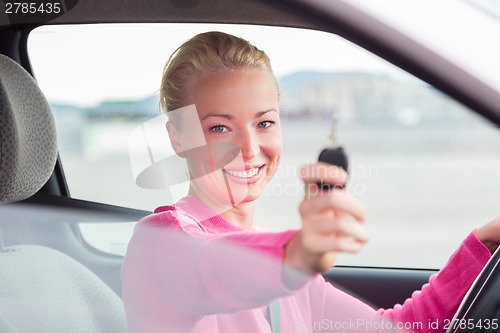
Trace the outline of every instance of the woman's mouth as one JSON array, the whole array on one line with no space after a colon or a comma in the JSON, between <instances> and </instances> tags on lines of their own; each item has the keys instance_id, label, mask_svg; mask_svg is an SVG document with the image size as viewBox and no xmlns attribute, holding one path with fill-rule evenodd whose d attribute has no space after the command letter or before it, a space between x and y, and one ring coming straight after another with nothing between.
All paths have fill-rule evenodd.
<instances>
[{"instance_id":1,"label":"woman's mouth","mask_svg":"<svg viewBox=\"0 0 500 333\"><path fill-rule=\"evenodd\" d=\"M263 168L264 168L265 164L258 167L249 168L244 170L239 170L223 169L223 172L231 178L232 180L237 182L246 184L255 182L261 177Z\"/></svg>"}]
</instances>

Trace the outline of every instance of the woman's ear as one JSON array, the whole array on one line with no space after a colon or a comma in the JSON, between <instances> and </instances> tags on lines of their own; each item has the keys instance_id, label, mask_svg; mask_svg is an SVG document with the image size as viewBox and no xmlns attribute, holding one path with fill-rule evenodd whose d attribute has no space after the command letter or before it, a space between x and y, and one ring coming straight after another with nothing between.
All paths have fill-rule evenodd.
<instances>
[{"instance_id":1,"label":"woman's ear","mask_svg":"<svg viewBox=\"0 0 500 333\"><path fill-rule=\"evenodd\" d=\"M182 158L185 158L184 153L185 149L183 147L182 142L179 131L176 127L172 121L167 121L166 126L167 131L169 136L172 147L177 155Z\"/></svg>"}]
</instances>

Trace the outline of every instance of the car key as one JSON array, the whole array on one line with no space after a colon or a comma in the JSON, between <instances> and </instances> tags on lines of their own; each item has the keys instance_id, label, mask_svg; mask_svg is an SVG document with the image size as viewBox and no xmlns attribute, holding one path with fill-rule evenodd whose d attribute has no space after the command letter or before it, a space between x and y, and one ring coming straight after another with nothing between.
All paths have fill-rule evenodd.
<instances>
[{"instance_id":1,"label":"car key","mask_svg":"<svg viewBox=\"0 0 500 333\"><path fill-rule=\"evenodd\" d=\"M322 150L318 158L318 161L323 162L340 167L345 171L348 172L348 168L349 166L347 154L343 148L339 143L337 139L336 130L337 120L333 118L332 124L332 128L330 134L329 143L329 147ZM323 190L328 190L333 188L342 189L346 186L342 185L336 184L331 184L321 181L316 184Z\"/></svg>"}]
</instances>

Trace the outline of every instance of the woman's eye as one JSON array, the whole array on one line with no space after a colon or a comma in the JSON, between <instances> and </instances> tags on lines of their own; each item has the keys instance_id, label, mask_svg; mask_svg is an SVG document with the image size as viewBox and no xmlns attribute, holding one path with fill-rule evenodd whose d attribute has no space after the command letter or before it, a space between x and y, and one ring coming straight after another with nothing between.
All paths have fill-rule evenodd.
<instances>
[{"instance_id":1,"label":"woman's eye","mask_svg":"<svg viewBox=\"0 0 500 333\"><path fill-rule=\"evenodd\" d=\"M210 127L209 131L210 130L212 132L218 133L222 133L227 131L227 128L225 126L221 125L217 125Z\"/></svg>"},{"instance_id":2,"label":"woman's eye","mask_svg":"<svg viewBox=\"0 0 500 333\"><path fill-rule=\"evenodd\" d=\"M271 126L274 122L275 121L262 121L264 122L260 122L258 125L258 128L266 128Z\"/></svg>"}]
</instances>

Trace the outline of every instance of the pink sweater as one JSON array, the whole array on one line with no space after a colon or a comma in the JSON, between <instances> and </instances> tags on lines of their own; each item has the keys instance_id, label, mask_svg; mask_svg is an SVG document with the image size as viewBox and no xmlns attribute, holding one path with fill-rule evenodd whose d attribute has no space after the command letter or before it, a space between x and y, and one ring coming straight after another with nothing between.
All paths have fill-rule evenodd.
<instances>
[{"instance_id":1,"label":"pink sweater","mask_svg":"<svg viewBox=\"0 0 500 333\"><path fill-rule=\"evenodd\" d=\"M445 319L452 317L465 293L490 256L488 249L471 233L454 253L441 271L431 277L430 281L402 304L390 309L377 311L355 298L327 283L320 274L309 278L290 270L284 271L283 262L284 246L296 231L289 231L276 233L241 230L213 212L194 197L185 197L174 206L158 207L153 214L142 219L137 225L127 251L122 269L123 296L130 333L160 332L227 333L271 333L266 305L279 298L281 332L351 332L388 331L405 323L421 332L442 331ZM284 273L292 279L293 287L283 284ZM433 330L436 320L439 324L439 330Z\"/></svg>"}]
</instances>

